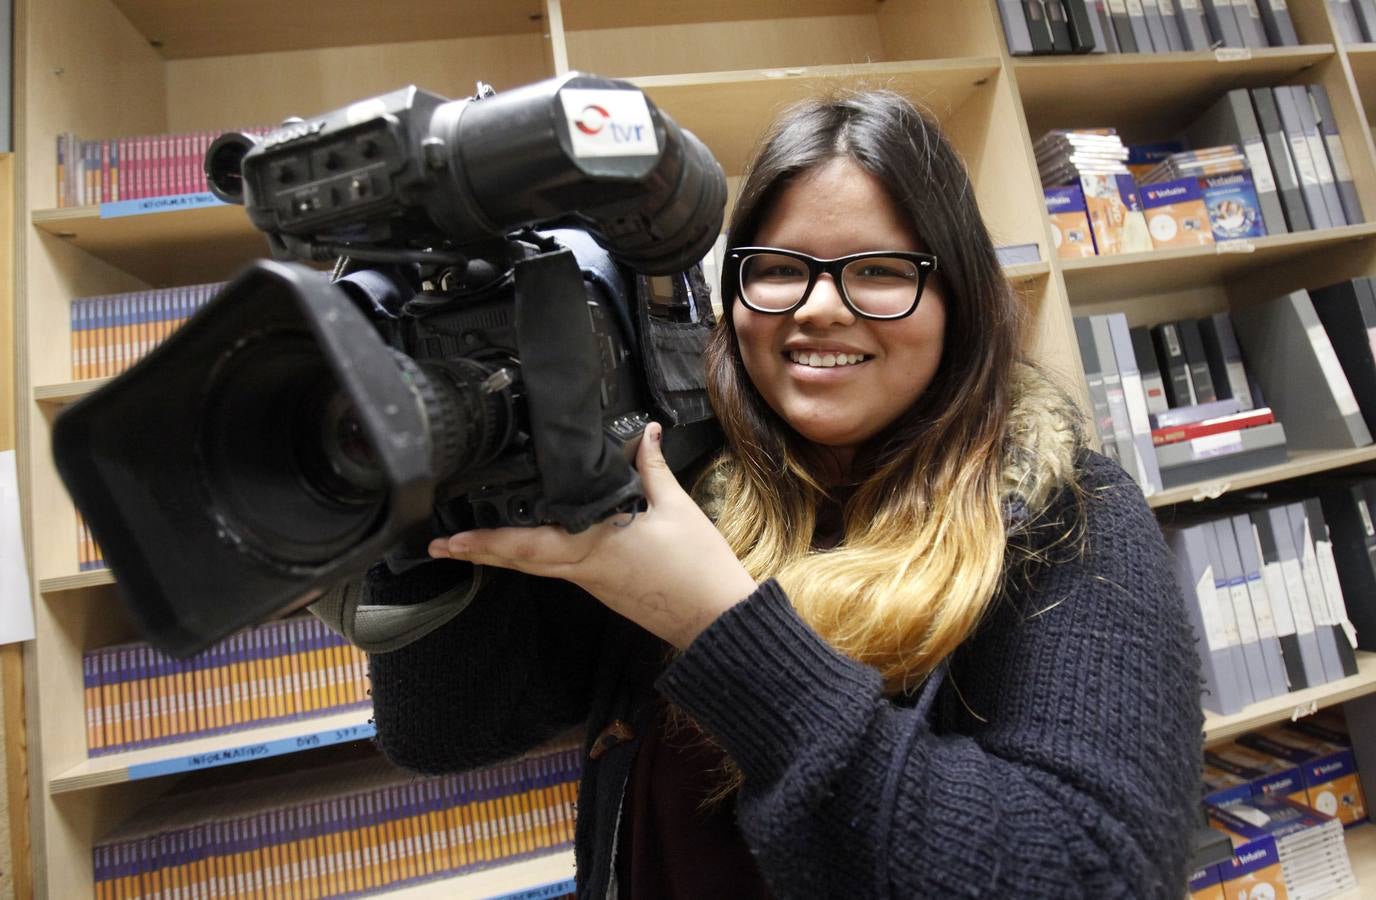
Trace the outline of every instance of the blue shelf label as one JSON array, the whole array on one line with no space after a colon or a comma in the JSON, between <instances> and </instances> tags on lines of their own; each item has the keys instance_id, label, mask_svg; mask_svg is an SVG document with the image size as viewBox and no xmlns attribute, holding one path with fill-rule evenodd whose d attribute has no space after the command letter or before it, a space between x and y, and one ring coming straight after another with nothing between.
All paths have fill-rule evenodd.
<instances>
[{"instance_id":1,"label":"blue shelf label","mask_svg":"<svg viewBox=\"0 0 1376 900\"><path fill-rule=\"evenodd\" d=\"M129 767L129 777L131 781L227 765L374 737L377 729L370 722L260 743L244 745L136 765Z\"/></svg>"},{"instance_id":2,"label":"blue shelf label","mask_svg":"<svg viewBox=\"0 0 1376 900\"><path fill-rule=\"evenodd\" d=\"M103 219L226 205L210 192L153 197L99 204L99 216Z\"/></svg>"},{"instance_id":3,"label":"blue shelf label","mask_svg":"<svg viewBox=\"0 0 1376 900\"><path fill-rule=\"evenodd\" d=\"M487 900L547 900L573 894L576 888L575 880L571 878L491 897Z\"/></svg>"}]
</instances>

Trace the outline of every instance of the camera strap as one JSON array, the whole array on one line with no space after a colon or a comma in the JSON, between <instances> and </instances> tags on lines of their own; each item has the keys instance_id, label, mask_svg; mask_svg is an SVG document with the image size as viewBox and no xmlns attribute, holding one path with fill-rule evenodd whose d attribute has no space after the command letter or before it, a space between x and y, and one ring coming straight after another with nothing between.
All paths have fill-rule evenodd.
<instances>
[{"instance_id":1,"label":"camera strap","mask_svg":"<svg viewBox=\"0 0 1376 900\"><path fill-rule=\"evenodd\" d=\"M335 585L307 607L309 611L330 628L367 653L386 653L402 648L447 623L467 607L482 585L482 567L468 567L467 576L436 596L420 602L400 604L371 602L366 579L354 579Z\"/></svg>"}]
</instances>

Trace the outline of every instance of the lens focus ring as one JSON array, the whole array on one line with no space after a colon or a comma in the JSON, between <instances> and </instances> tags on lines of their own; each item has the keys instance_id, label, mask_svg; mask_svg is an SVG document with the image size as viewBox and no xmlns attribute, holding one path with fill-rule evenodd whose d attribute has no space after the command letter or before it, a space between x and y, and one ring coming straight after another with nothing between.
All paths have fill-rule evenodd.
<instances>
[{"instance_id":1,"label":"lens focus ring","mask_svg":"<svg viewBox=\"0 0 1376 900\"><path fill-rule=\"evenodd\" d=\"M416 360L405 354L394 350L393 355L404 376L412 386L428 427L427 431L431 447L431 461L436 477L445 478L460 465L465 443L461 425L463 418L452 385L435 382Z\"/></svg>"}]
</instances>

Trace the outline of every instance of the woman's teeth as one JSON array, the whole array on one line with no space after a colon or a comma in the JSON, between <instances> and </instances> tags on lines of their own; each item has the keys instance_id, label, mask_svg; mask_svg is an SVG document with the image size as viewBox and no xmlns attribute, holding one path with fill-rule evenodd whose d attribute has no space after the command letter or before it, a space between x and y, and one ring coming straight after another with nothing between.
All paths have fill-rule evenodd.
<instances>
[{"instance_id":1,"label":"woman's teeth","mask_svg":"<svg viewBox=\"0 0 1376 900\"><path fill-rule=\"evenodd\" d=\"M867 357L862 354L832 353L823 353L804 351L790 351L788 355L792 362L809 367L832 367L853 365L864 361Z\"/></svg>"}]
</instances>

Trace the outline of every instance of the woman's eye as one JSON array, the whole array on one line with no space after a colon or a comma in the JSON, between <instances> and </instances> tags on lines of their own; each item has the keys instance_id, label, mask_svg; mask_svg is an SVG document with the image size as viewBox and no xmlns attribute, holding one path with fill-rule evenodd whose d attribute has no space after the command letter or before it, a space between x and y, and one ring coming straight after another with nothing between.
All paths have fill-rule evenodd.
<instances>
[{"instance_id":1,"label":"woman's eye","mask_svg":"<svg viewBox=\"0 0 1376 900\"><path fill-rule=\"evenodd\" d=\"M885 265L871 264L861 267L856 274L863 278L912 280L915 276L914 272L908 269L900 269Z\"/></svg>"},{"instance_id":2,"label":"woman's eye","mask_svg":"<svg viewBox=\"0 0 1376 900\"><path fill-rule=\"evenodd\" d=\"M790 279L807 277L805 271L799 266L788 264L777 264L764 268L756 273L758 277L777 279Z\"/></svg>"}]
</instances>

